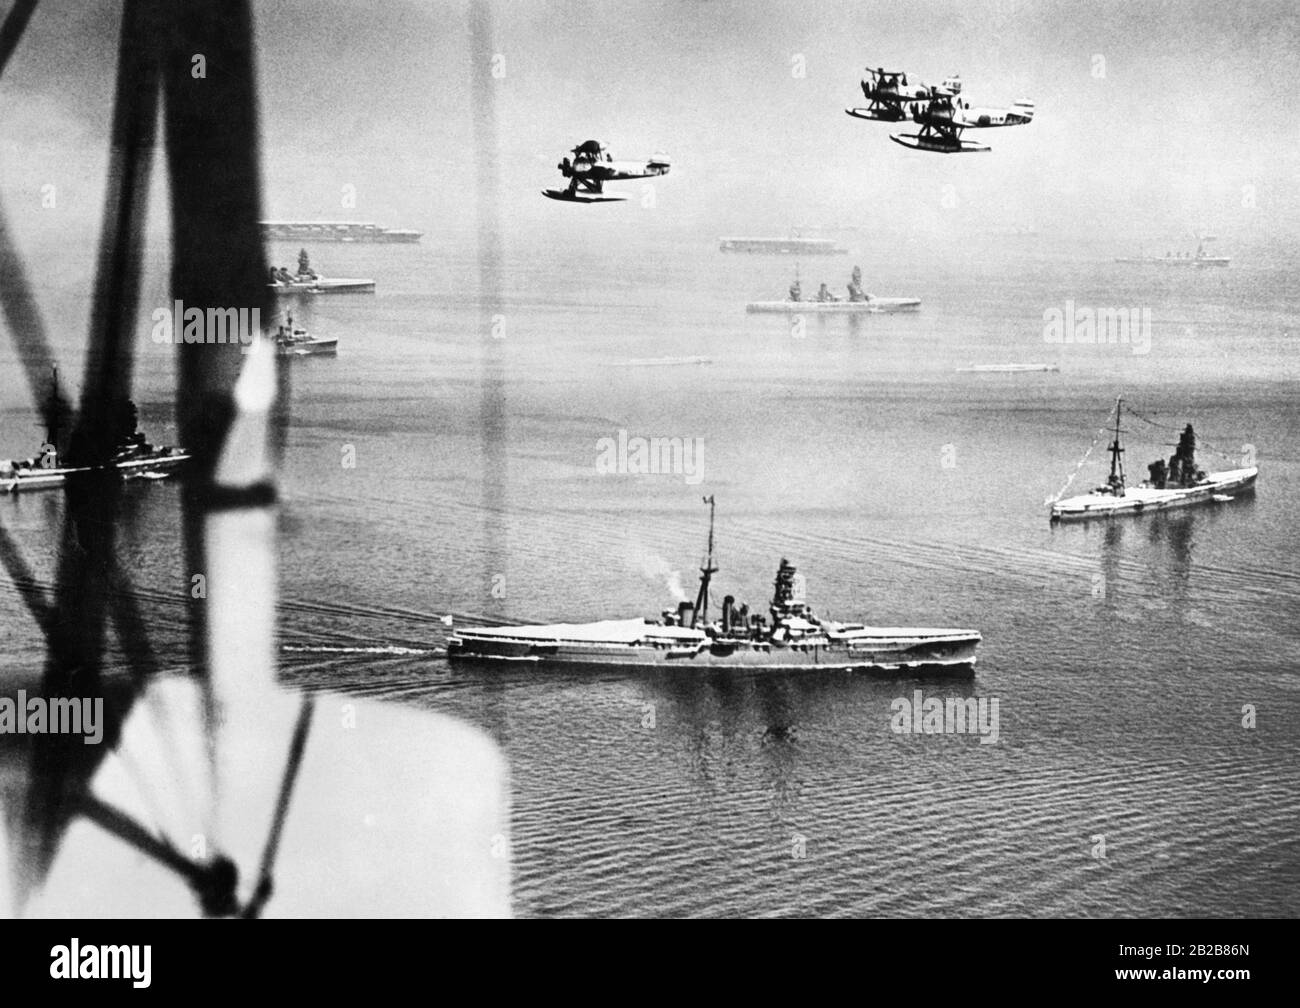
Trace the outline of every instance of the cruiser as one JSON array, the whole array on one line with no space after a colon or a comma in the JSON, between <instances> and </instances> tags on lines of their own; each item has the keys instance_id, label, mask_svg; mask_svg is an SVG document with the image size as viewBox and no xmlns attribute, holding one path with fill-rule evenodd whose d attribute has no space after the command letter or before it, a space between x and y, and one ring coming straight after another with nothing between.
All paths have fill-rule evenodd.
<instances>
[{"instance_id":1,"label":"cruiser","mask_svg":"<svg viewBox=\"0 0 1300 1008\"><path fill-rule=\"evenodd\" d=\"M1120 443L1120 417L1124 408L1122 398L1117 398L1113 439L1108 449L1111 455L1111 467L1107 483L1083 495L1056 501L1051 507L1050 518L1051 522L1122 516L1232 500L1234 495L1253 491L1258 469L1250 467L1207 474L1198 467L1195 458L1196 439L1191 423L1182 431L1176 450L1167 463L1160 459L1148 465L1149 479L1131 487L1127 485L1122 459L1125 450Z\"/></svg>"},{"instance_id":2,"label":"cruiser","mask_svg":"<svg viewBox=\"0 0 1300 1008\"><path fill-rule=\"evenodd\" d=\"M190 458L189 454L179 448L151 445L137 429L137 413L134 404L128 401L120 419L120 434L118 445L109 461L102 466L69 465L61 458L59 450L58 408L53 405L49 412L51 419L46 431L46 441L34 458L25 460L0 460L0 493L15 494L32 490L53 489L63 486L70 476L109 468L125 479L139 478L160 479L172 474ZM56 373L51 394L52 405L60 402Z\"/></svg>"},{"instance_id":3,"label":"cruiser","mask_svg":"<svg viewBox=\"0 0 1300 1008\"><path fill-rule=\"evenodd\" d=\"M711 578L718 570L713 557L713 498L709 496L710 518L707 556L701 566L696 602L684 601L655 621L639 618L587 623L467 628L455 631L447 643L448 659L514 661L553 666L643 669L683 668L687 669L846 670L882 673L972 675L981 635L975 630L877 627L819 619L802 598L802 585L794 566L781 559L767 616L736 604L732 595L724 596L717 619L709 620Z\"/></svg>"},{"instance_id":4,"label":"cruiser","mask_svg":"<svg viewBox=\"0 0 1300 1008\"><path fill-rule=\"evenodd\" d=\"M1207 235L1202 238L1196 249L1194 254L1166 252L1164 256L1148 256L1140 254L1136 257L1118 257L1114 261L1118 263L1146 265L1211 267L1227 267L1231 260L1227 257L1210 255L1206 247L1207 243L1215 240L1215 236Z\"/></svg>"}]
</instances>

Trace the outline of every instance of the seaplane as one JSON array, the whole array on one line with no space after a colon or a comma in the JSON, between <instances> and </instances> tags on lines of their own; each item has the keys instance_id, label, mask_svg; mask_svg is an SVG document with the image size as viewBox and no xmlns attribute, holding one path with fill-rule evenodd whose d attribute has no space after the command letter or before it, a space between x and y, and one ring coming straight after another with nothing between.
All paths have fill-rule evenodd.
<instances>
[{"instance_id":1,"label":"seaplane","mask_svg":"<svg viewBox=\"0 0 1300 1008\"><path fill-rule=\"evenodd\" d=\"M569 182L565 189L543 189L542 194L551 199L571 202L590 203L623 201L627 197L604 194L603 187L606 182L623 181L666 175L672 166L665 155L656 154L643 161L615 161L605 145L589 139L571 150L572 158L564 157L556 167Z\"/></svg>"},{"instance_id":2,"label":"seaplane","mask_svg":"<svg viewBox=\"0 0 1300 1008\"><path fill-rule=\"evenodd\" d=\"M868 102L868 106L845 109L849 116L875 121L896 122L906 121L919 105L928 101L932 89L919 82L909 85L906 72L866 68L867 76L861 82L862 91Z\"/></svg>"},{"instance_id":3,"label":"seaplane","mask_svg":"<svg viewBox=\"0 0 1300 1008\"><path fill-rule=\"evenodd\" d=\"M953 77L942 86L932 90L931 98L925 105L914 110L912 119L922 127L919 132L912 134L891 134L890 140L912 149L942 153L960 153L990 151L989 145L962 139L961 134L965 129L978 129L1028 124L1034 117L1034 104L1026 99L1018 100L1011 109L973 108L960 98L960 81Z\"/></svg>"},{"instance_id":4,"label":"seaplane","mask_svg":"<svg viewBox=\"0 0 1300 1008\"><path fill-rule=\"evenodd\" d=\"M960 133L970 125L963 122L957 101L954 96L936 89L928 102L914 111L912 120L922 127L916 134L890 134L891 141L911 149L941 153L957 153L986 152L992 149L987 145L963 139Z\"/></svg>"},{"instance_id":5,"label":"seaplane","mask_svg":"<svg viewBox=\"0 0 1300 1008\"><path fill-rule=\"evenodd\" d=\"M869 106L846 109L847 114L862 119L887 122L903 122L909 118L923 127L918 133L890 135L892 140L909 148L944 153L988 151L987 145L961 140L961 131L972 128L977 129L1022 125L1032 122L1035 112L1034 102L1020 98L1010 108L974 107L962 97L962 81L956 74L931 87L919 81L909 84L905 73L868 68L866 78L860 83Z\"/></svg>"}]
</instances>

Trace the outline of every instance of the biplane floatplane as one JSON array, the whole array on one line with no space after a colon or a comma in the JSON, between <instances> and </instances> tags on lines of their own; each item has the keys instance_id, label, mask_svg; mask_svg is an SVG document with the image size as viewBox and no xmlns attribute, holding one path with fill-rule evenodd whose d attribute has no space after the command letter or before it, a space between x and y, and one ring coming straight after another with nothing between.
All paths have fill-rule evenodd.
<instances>
[{"instance_id":1,"label":"biplane floatplane","mask_svg":"<svg viewBox=\"0 0 1300 1008\"><path fill-rule=\"evenodd\" d=\"M605 145L589 139L571 150L572 158L565 156L556 168L570 181L566 189L545 189L541 192L549 198L561 201L587 203L624 201L627 197L604 194L604 183L663 176L669 172L671 165L665 155L657 154L643 161L615 161Z\"/></svg>"},{"instance_id":2,"label":"biplane floatplane","mask_svg":"<svg viewBox=\"0 0 1300 1008\"><path fill-rule=\"evenodd\" d=\"M905 72L868 68L861 86L868 105L846 109L846 113L856 118L891 123L914 122L922 128L915 133L891 134L890 139L903 146L918 150L940 153L988 152L989 146L961 138L963 130L1025 125L1034 119L1035 104L1027 99L1020 99L1008 108L972 107L962 96L962 83L959 76L948 77L940 85L930 86L920 82L909 83Z\"/></svg>"}]
</instances>

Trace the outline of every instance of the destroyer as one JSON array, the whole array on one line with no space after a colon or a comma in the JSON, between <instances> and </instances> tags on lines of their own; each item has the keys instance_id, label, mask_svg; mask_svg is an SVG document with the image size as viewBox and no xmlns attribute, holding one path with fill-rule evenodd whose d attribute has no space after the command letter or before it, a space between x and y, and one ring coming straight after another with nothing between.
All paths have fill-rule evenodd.
<instances>
[{"instance_id":1,"label":"destroyer","mask_svg":"<svg viewBox=\"0 0 1300 1008\"><path fill-rule=\"evenodd\" d=\"M1196 437L1190 423L1182 432L1175 452L1168 461L1158 460L1148 466L1149 478L1134 487L1127 486L1122 457L1125 450L1120 443L1120 418L1124 409L1122 397L1116 399L1113 439L1108 449L1111 456L1110 473L1106 483L1086 494L1057 501L1051 507L1050 518L1051 522L1140 514L1151 511L1230 501L1234 495L1253 491L1258 469L1253 467L1210 473L1199 468L1195 458Z\"/></svg>"},{"instance_id":2,"label":"destroyer","mask_svg":"<svg viewBox=\"0 0 1300 1008\"><path fill-rule=\"evenodd\" d=\"M737 605L732 595L724 596L717 619L709 620L711 581L718 570L713 557L713 498L709 496L710 520L707 555L700 568L700 582L695 603L681 602L675 610L665 610L657 621L640 618L588 623L469 628L456 631L448 640L449 659L514 661L567 667L616 666L632 669L688 668L693 669L848 670L890 673L972 675L981 635L975 630L877 627L819 619L804 600L794 566L781 559L768 615L750 612L747 605Z\"/></svg>"},{"instance_id":3,"label":"destroyer","mask_svg":"<svg viewBox=\"0 0 1300 1008\"><path fill-rule=\"evenodd\" d=\"M70 476L105 469L112 470L124 479L140 478L161 479L178 470L191 456L180 448L151 445L137 428L137 413L134 404L127 401L118 420L117 446L108 461L101 465L70 464L61 457L59 443L58 409L52 405L48 414L51 418L46 431L46 439L35 458L24 460L0 460L0 493L17 493L32 490L53 489L64 485ZM52 404L61 403L56 373L51 394Z\"/></svg>"}]
</instances>

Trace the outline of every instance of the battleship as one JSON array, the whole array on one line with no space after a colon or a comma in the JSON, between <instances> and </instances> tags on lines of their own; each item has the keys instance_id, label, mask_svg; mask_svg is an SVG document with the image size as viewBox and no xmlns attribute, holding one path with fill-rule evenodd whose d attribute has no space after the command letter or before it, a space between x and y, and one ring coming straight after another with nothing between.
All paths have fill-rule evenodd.
<instances>
[{"instance_id":1,"label":"battleship","mask_svg":"<svg viewBox=\"0 0 1300 1008\"><path fill-rule=\"evenodd\" d=\"M689 669L693 670L738 669L782 671L842 670L886 674L972 676L981 633L964 629L877 627L818 618L803 598L803 585L795 567L783 558L779 564L768 614L754 613L730 595L723 597L718 618L709 619L711 579L719 570L714 561L714 500L709 496L709 536L696 599L662 611L659 620L637 618L543 625L475 627L455 630L447 642L449 660L525 663L565 668L614 667L630 670Z\"/></svg>"},{"instance_id":2,"label":"battleship","mask_svg":"<svg viewBox=\"0 0 1300 1008\"><path fill-rule=\"evenodd\" d=\"M408 229L392 229L365 222L307 221L260 221L264 240L300 241L304 240L352 243L418 243L422 236L422 232Z\"/></svg>"},{"instance_id":3,"label":"battleship","mask_svg":"<svg viewBox=\"0 0 1300 1008\"><path fill-rule=\"evenodd\" d=\"M750 313L783 313L787 314L809 312L839 314L870 313L888 313L919 310L921 302L917 298L878 297L863 290L861 284L861 268L855 265L848 288L848 298L841 298L831 293L826 284L822 283L818 291L810 298L804 298L798 272L785 300L777 301L749 302L745 310Z\"/></svg>"},{"instance_id":4,"label":"battleship","mask_svg":"<svg viewBox=\"0 0 1300 1008\"><path fill-rule=\"evenodd\" d=\"M1253 491L1259 468L1252 467L1209 473L1199 468L1195 458L1196 438L1192 425L1188 424L1181 433L1175 452L1168 461L1158 460L1148 465L1149 477L1134 487L1127 484L1122 458L1125 451L1120 442L1123 399L1116 400L1113 438L1108 449L1111 456L1110 471L1107 482L1086 494L1056 501L1051 507L1049 519L1053 522L1116 517L1200 505L1226 503L1241 494Z\"/></svg>"},{"instance_id":5,"label":"battleship","mask_svg":"<svg viewBox=\"0 0 1300 1008\"><path fill-rule=\"evenodd\" d=\"M110 470L124 479L161 479L173 474L189 460L189 454L180 448L151 445L137 427L137 413L134 404L128 401L119 420L119 435L116 448L107 462L101 465L70 464L59 454L60 433L56 408L50 409L45 441L34 458L23 460L0 460L0 493L14 494L36 490L55 489L65 485L70 477L81 474ZM51 397L53 404L60 401L56 374Z\"/></svg>"},{"instance_id":6,"label":"battleship","mask_svg":"<svg viewBox=\"0 0 1300 1008\"><path fill-rule=\"evenodd\" d=\"M375 293L375 283L374 279L352 278L327 278L312 269L305 247L299 252L297 273L291 274L283 267L270 267L268 286L277 294Z\"/></svg>"}]
</instances>

